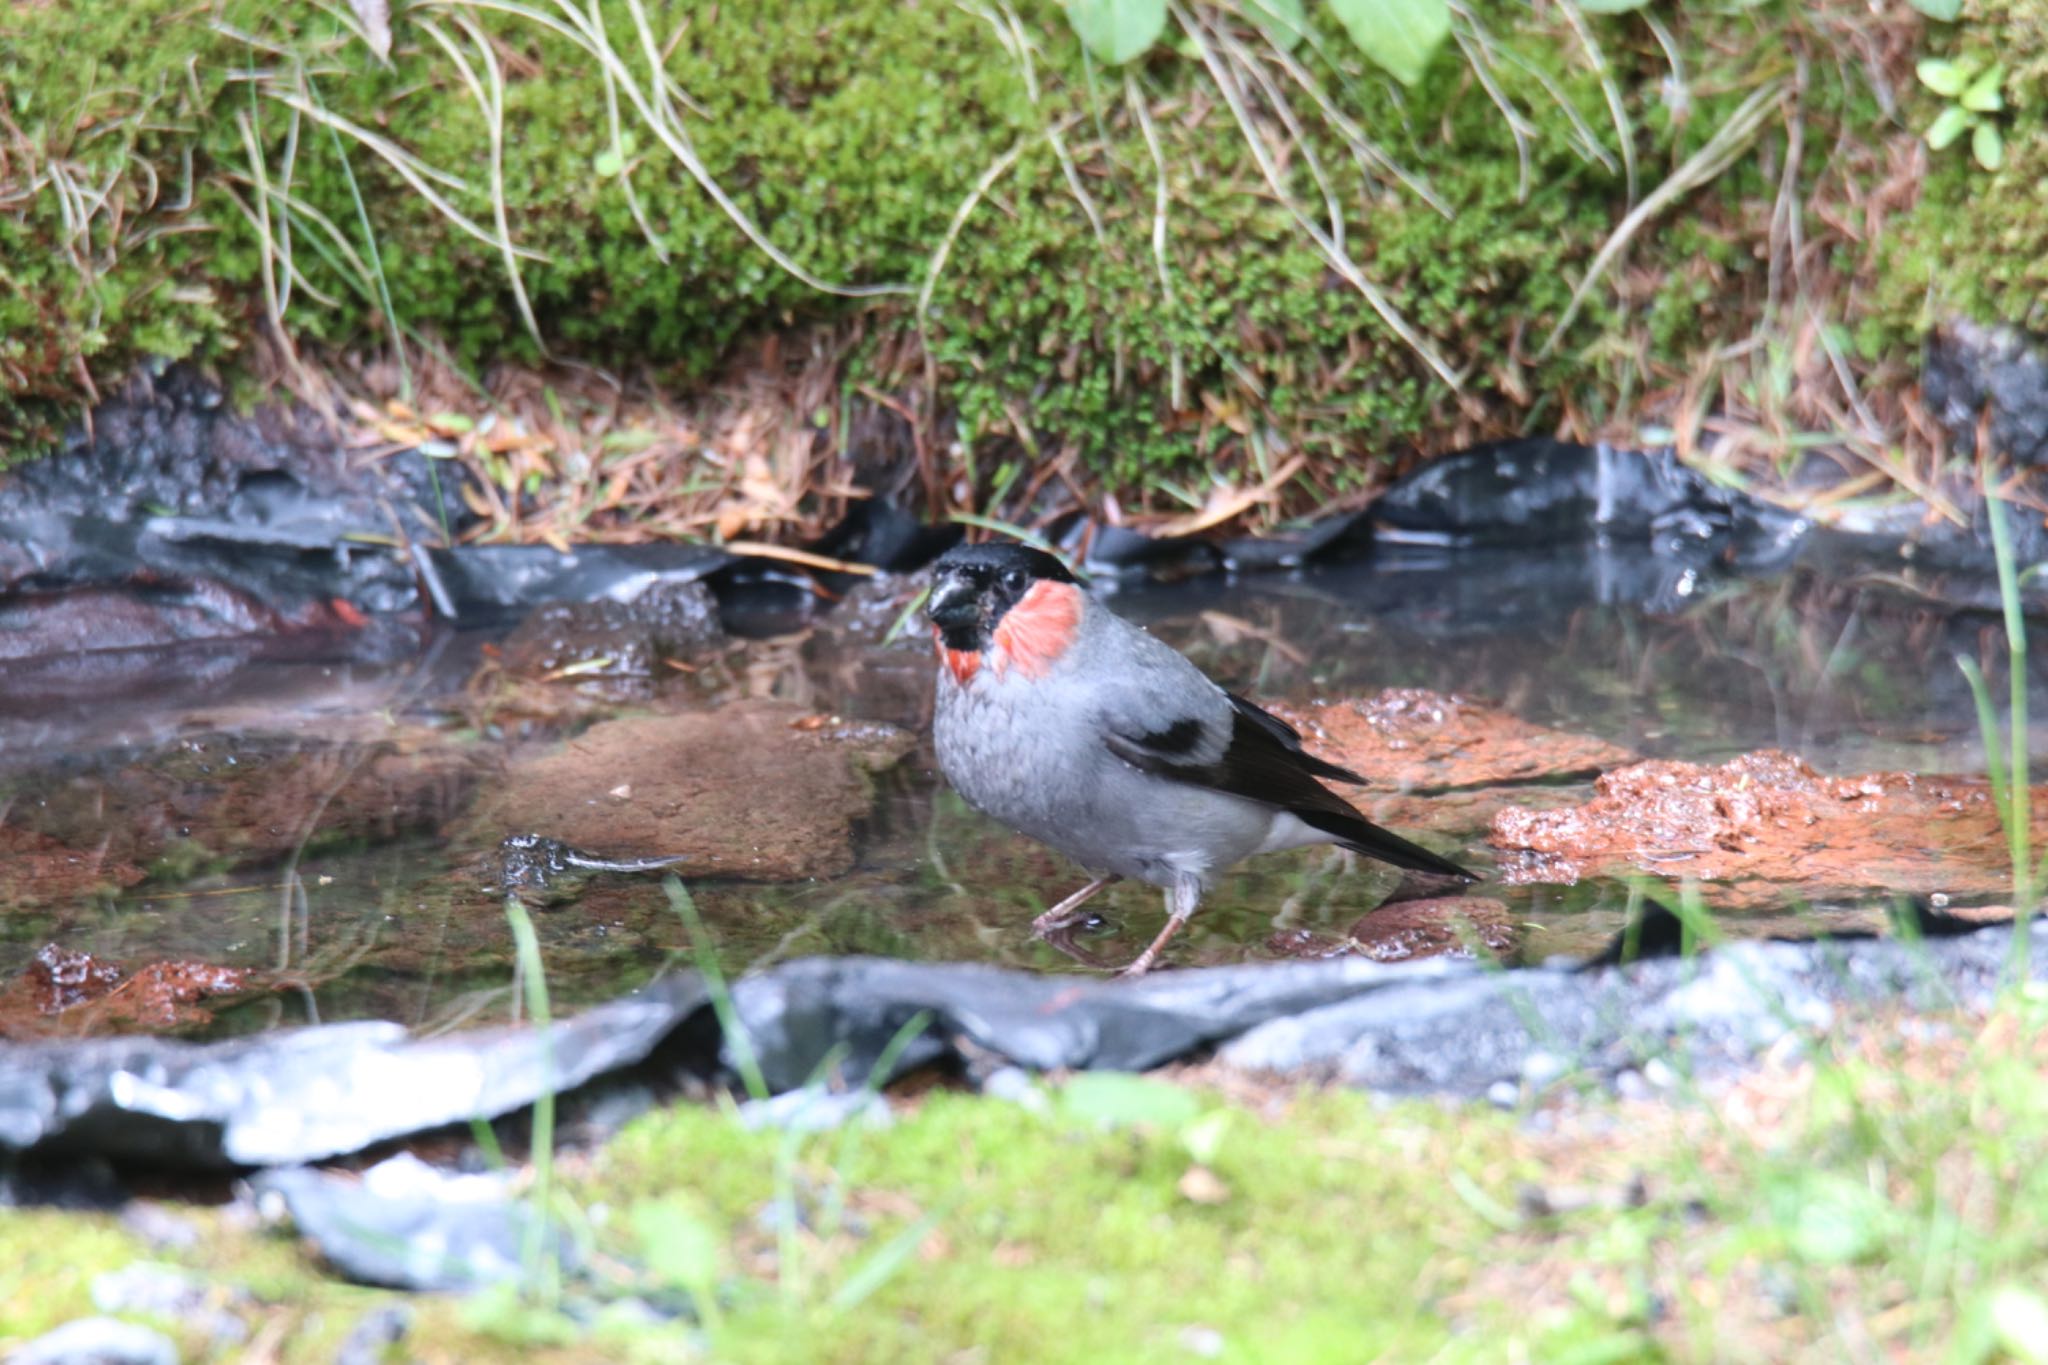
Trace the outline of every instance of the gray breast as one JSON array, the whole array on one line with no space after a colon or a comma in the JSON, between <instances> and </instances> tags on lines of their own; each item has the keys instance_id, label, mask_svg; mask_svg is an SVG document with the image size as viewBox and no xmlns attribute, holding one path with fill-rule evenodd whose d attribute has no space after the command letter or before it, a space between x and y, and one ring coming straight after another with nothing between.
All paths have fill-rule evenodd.
<instances>
[{"instance_id":1,"label":"gray breast","mask_svg":"<svg viewBox=\"0 0 2048 1365\"><path fill-rule=\"evenodd\" d=\"M1066 689L983 673L964 688L942 671L938 685L934 738L942 772L969 805L996 820L1059 851L1093 873L1123 876L1168 886L1180 875L1194 875L1206 884L1212 874L1262 847L1273 828L1274 811L1254 803L1141 773L1108 751L1092 701Z\"/></svg>"}]
</instances>

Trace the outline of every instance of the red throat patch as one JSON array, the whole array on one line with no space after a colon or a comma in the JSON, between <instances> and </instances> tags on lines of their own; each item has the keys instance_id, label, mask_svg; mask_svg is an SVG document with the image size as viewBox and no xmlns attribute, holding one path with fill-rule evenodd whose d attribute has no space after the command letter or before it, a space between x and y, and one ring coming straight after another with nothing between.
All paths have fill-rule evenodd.
<instances>
[{"instance_id":1,"label":"red throat patch","mask_svg":"<svg viewBox=\"0 0 2048 1365\"><path fill-rule=\"evenodd\" d=\"M957 684L964 687L972 680L979 668L981 661L980 652L971 650L954 650L944 645L940 628L933 626L933 633L935 645L940 663L948 670Z\"/></svg>"},{"instance_id":2,"label":"red throat patch","mask_svg":"<svg viewBox=\"0 0 2048 1365\"><path fill-rule=\"evenodd\" d=\"M1071 645L1079 627L1083 604L1079 589L1073 584L1041 579L1005 614L993 633L999 668L1005 659L1028 678L1042 678Z\"/></svg>"}]
</instances>

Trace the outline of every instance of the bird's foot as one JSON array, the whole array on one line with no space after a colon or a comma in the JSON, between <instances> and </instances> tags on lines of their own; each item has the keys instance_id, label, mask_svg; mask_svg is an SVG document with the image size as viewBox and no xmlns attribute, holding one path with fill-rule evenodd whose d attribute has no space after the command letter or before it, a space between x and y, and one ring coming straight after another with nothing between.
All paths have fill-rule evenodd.
<instances>
[{"instance_id":1,"label":"bird's foot","mask_svg":"<svg viewBox=\"0 0 2048 1365\"><path fill-rule=\"evenodd\" d=\"M1050 941L1054 936L1089 923L1096 918L1091 912L1056 907L1039 915L1032 921L1031 934L1032 939Z\"/></svg>"},{"instance_id":2,"label":"bird's foot","mask_svg":"<svg viewBox=\"0 0 2048 1365\"><path fill-rule=\"evenodd\" d=\"M1032 938L1053 941L1055 935L1091 920L1093 916L1083 912L1082 908L1089 899L1118 879L1112 875L1095 879L1034 919Z\"/></svg>"},{"instance_id":3,"label":"bird's foot","mask_svg":"<svg viewBox=\"0 0 2048 1365\"><path fill-rule=\"evenodd\" d=\"M1108 971L1115 967L1113 963L1084 947L1076 941L1074 935L1081 922L1089 917L1083 916L1072 922L1054 927L1042 933L1034 933L1034 937L1042 940L1081 966L1100 971Z\"/></svg>"}]
</instances>

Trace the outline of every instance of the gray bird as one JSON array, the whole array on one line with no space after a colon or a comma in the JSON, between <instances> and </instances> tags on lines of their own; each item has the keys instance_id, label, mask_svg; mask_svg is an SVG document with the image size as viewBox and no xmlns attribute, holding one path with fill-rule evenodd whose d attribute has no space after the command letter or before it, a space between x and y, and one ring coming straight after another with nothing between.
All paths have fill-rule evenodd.
<instances>
[{"instance_id":1,"label":"gray bird","mask_svg":"<svg viewBox=\"0 0 2048 1365\"><path fill-rule=\"evenodd\" d=\"M1317 779L1363 783L1357 774L1305 752L1299 732L1252 703L1219 687L1183 656L1096 602L1054 556L1013 543L958 546L938 559L927 607L939 655L935 739L941 771L971 807L1067 855L1096 878L1034 921L1034 935L1046 937L1079 921L1082 903L1118 878L1133 878L1166 889L1169 919L1155 940L1124 971L1141 976L1191 915L1215 877L1249 855L1321 843L1335 843L1398 867L1474 881L1461 866L1370 823Z\"/></svg>"}]
</instances>

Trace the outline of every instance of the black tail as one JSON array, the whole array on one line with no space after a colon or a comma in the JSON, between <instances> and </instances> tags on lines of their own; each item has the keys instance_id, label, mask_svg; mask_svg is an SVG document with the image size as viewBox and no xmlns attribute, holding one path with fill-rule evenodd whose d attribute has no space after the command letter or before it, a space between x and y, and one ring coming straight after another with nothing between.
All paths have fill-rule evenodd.
<instances>
[{"instance_id":1,"label":"black tail","mask_svg":"<svg viewBox=\"0 0 2048 1365\"><path fill-rule=\"evenodd\" d=\"M1342 846L1400 868L1454 877L1469 882L1477 882L1480 878L1458 864L1354 815L1347 815L1325 810L1296 808L1290 811L1308 825L1330 835Z\"/></svg>"}]
</instances>

